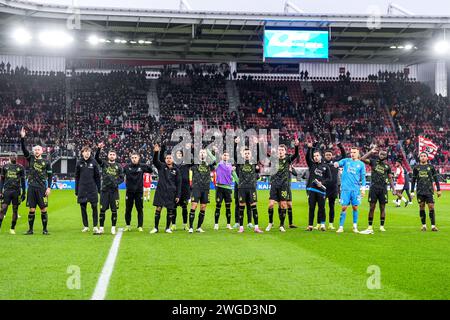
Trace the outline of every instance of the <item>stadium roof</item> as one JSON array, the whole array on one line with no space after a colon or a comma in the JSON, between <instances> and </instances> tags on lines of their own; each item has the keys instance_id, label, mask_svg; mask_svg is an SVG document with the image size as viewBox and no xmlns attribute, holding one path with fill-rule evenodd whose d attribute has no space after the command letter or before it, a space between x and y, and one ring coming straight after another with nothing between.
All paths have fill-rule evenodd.
<instances>
[{"instance_id":1,"label":"stadium roof","mask_svg":"<svg viewBox=\"0 0 450 320\"><path fill-rule=\"evenodd\" d=\"M106 58L146 59L163 60L213 61L217 62L230 61L262 62L262 34L265 26L314 27L328 28L331 32L330 47L330 62L391 63L404 63L408 64L432 60L431 41L438 39L446 28L450 28L450 16L403 16L383 15L374 18L368 15L341 15L309 14L213 12L198 11L148 10L88 7L70 8L66 6L37 4L32 2L0 0L0 53L7 54L47 55L51 54L87 58L101 57ZM10 36L14 27L25 26L32 30L38 30L51 27L67 28L68 24L75 27L73 31L74 37L78 40L74 50L57 51L35 46L31 48L19 47L12 42ZM86 40L92 33L106 39L124 39L129 41L125 44L110 42L94 48ZM128 43L131 41L146 40L153 43L142 45ZM412 50L394 49L390 47L404 47L407 43L413 46ZM78 16L81 24L76 26Z\"/></svg>"}]
</instances>

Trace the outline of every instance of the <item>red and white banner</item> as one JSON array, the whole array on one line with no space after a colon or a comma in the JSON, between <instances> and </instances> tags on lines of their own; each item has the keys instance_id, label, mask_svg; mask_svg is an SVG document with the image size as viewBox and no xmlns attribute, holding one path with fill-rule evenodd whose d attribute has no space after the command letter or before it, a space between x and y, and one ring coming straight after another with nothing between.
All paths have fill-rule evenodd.
<instances>
[{"instance_id":1,"label":"red and white banner","mask_svg":"<svg viewBox=\"0 0 450 320\"><path fill-rule=\"evenodd\" d=\"M429 139L425 138L426 137L419 136L419 153L424 152L426 152L428 155L428 159L430 160L434 159L438 149L438 146Z\"/></svg>"}]
</instances>

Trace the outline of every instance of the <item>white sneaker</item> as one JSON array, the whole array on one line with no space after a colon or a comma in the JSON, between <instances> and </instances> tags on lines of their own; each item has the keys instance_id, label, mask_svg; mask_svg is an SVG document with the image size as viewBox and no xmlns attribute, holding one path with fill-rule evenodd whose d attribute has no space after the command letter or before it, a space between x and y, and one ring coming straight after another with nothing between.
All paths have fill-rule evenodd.
<instances>
[{"instance_id":1,"label":"white sneaker","mask_svg":"<svg viewBox=\"0 0 450 320\"><path fill-rule=\"evenodd\" d=\"M343 233L344 231L343 227L339 227L337 231L335 232L338 233Z\"/></svg>"},{"instance_id":2,"label":"white sneaker","mask_svg":"<svg viewBox=\"0 0 450 320\"><path fill-rule=\"evenodd\" d=\"M186 224L183 224L183 230L188 231L189 228L188 227Z\"/></svg>"},{"instance_id":3,"label":"white sneaker","mask_svg":"<svg viewBox=\"0 0 450 320\"><path fill-rule=\"evenodd\" d=\"M326 231L326 227L325 224L321 224L319 228L320 231Z\"/></svg>"},{"instance_id":4,"label":"white sneaker","mask_svg":"<svg viewBox=\"0 0 450 320\"><path fill-rule=\"evenodd\" d=\"M196 232L200 233L204 233L205 232L202 228L198 228L197 227Z\"/></svg>"},{"instance_id":5,"label":"white sneaker","mask_svg":"<svg viewBox=\"0 0 450 320\"><path fill-rule=\"evenodd\" d=\"M170 234L173 233L171 229L169 228L170 229L166 229L165 232Z\"/></svg>"},{"instance_id":6,"label":"white sneaker","mask_svg":"<svg viewBox=\"0 0 450 320\"><path fill-rule=\"evenodd\" d=\"M217 230L215 231L219 230L219 225L217 224L214 225L214 230Z\"/></svg>"},{"instance_id":7,"label":"white sneaker","mask_svg":"<svg viewBox=\"0 0 450 320\"><path fill-rule=\"evenodd\" d=\"M89 232L89 227L84 227L81 232L84 233Z\"/></svg>"},{"instance_id":8,"label":"white sneaker","mask_svg":"<svg viewBox=\"0 0 450 320\"><path fill-rule=\"evenodd\" d=\"M250 222L247 226L247 228L252 229L254 228L254 225L251 223Z\"/></svg>"},{"instance_id":9,"label":"white sneaker","mask_svg":"<svg viewBox=\"0 0 450 320\"><path fill-rule=\"evenodd\" d=\"M172 232L173 231L176 231L176 225L174 224L172 224L170 228Z\"/></svg>"},{"instance_id":10,"label":"white sneaker","mask_svg":"<svg viewBox=\"0 0 450 320\"><path fill-rule=\"evenodd\" d=\"M96 234L100 233L99 232L99 231L98 227L94 227L93 229L93 233Z\"/></svg>"},{"instance_id":11,"label":"white sneaker","mask_svg":"<svg viewBox=\"0 0 450 320\"><path fill-rule=\"evenodd\" d=\"M230 224L227 224L226 229L231 230L233 229Z\"/></svg>"},{"instance_id":12,"label":"white sneaker","mask_svg":"<svg viewBox=\"0 0 450 320\"><path fill-rule=\"evenodd\" d=\"M269 223L265 230L267 232L268 232L272 229L273 225L272 223Z\"/></svg>"},{"instance_id":13,"label":"white sneaker","mask_svg":"<svg viewBox=\"0 0 450 320\"><path fill-rule=\"evenodd\" d=\"M104 227L100 227L99 230L98 234L103 234L104 232Z\"/></svg>"},{"instance_id":14,"label":"white sneaker","mask_svg":"<svg viewBox=\"0 0 450 320\"><path fill-rule=\"evenodd\" d=\"M139 232L143 232L144 231L142 227L139 227L138 230Z\"/></svg>"},{"instance_id":15,"label":"white sneaker","mask_svg":"<svg viewBox=\"0 0 450 320\"><path fill-rule=\"evenodd\" d=\"M380 231L382 232L386 232L386 228L385 230L384 226L380 226Z\"/></svg>"},{"instance_id":16,"label":"white sneaker","mask_svg":"<svg viewBox=\"0 0 450 320\"><path fill-rule=\"evenodd\" d=\"M125 226L124 231L125 232L130 232L131 230L131 226L127 226L129 225Z\"/></svg>"},{"instance_id":17,"label":"white sneaker","mask_svg":"<svg viewBox=\"0 0 450 320\"><path fill-rule=\"evenodd\" d=\"M362 234L366 234L368 235L370 234L374 234L374 233L373 229L368 229L364 230L358 233Z\"/></svg>"},{"instance_id":18,"label":"white sneaker","mask_svg":"<svg viewBox=\"0 0 450 320\"><path fill-rule=\"evenodd\" d=\"M279 228L281 232L286 232L285 228L283 227L285 226L280 226L280 228Z\"/></svg>"},{"instance_id":19,"label":"white sneaker","mask_svg":"<svg viewBox=\"0 0 450 320\"><path fill-rule=\"evenodd\" d=\"M153 234L158 233L158 229L154 228L150 231L150 234Z\"/></svg>"},{"instance_id":20,"label":"white sneaker","mask_svg":"<svg viewBox=\"0 0 450 320\"><path fill-rule=\"evenodd\" d=\"M318 224L314 227L312 228L315 230L319 230L320 228L320 224Z\"/></svg>"},{"instance_id":21,"label":"white sneaker","mask_svg":"<svg viewBox=\"0 0 450 320\"><path fill-rule=\"evenodd\" d=\"M111 227L111 234L114 235L116 234L116 227Z\"/></svg>"},{"instance_id":22,"label":"white sneaker","mask_svg":"<svg viewBox=\"0 0 450 320\"><path fill-rule=\"evenodd\" d=\"M329 224L329 225L328 229L333 230L335 230L335 228L333 224Z\"/></svg>"},{"instance_id":23,"label":"white sneaker","mask_svg":"<svg viewBox=\"0 0 450 320\"><path fill-rule=\"evenodd\" d=\"M191 233L195 232L194 231L193 228L189 228L188 232Z\"/></svg>"},{"instance_id":24,"label":"white sneaker","mask_svg":"<svg viewBox=\"0 0 450 320\"><path fill-rule=\"evenodd\" d=\"M9 233L12 235L15 235L16 233L14 229L10 229Z\"/></svg>"},{"instance_id":25,"label":"white sneaker","mask_svg":"<svg viewBox=\"0 0 450 320\"><path fill-rule=\"evenodd\" d=\"M359 230L357 228L353 227L352 231L355 233L359 233Z\"/></svg>"}]
</instances>

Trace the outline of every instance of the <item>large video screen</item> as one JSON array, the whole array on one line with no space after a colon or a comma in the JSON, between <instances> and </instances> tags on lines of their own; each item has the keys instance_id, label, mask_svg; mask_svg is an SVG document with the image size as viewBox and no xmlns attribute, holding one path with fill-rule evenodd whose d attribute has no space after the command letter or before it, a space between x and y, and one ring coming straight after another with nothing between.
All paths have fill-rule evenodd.
<instances>
[{"instance_id":1,"label":"large video screen","mask_svg":"<svg viewBox=\"0 0 450 320\"><path fill-rule=\"evenodd\" d=\"M328 59L328 46L329 34L328 30L316 30L294 29L266 28L264 32L264 61L267 59Z\"/></svg>"}]
</instances>

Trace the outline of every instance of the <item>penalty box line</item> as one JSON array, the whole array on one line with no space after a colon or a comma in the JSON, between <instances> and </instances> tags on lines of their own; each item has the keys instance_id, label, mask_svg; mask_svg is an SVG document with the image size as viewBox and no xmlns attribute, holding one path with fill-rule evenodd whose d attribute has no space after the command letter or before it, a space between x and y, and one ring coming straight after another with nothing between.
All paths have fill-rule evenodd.
<instances>
[{"instance_id":1,"label":"penalty box line","mask_svg":"<svg viewBox=\"0 0 450 320\"><path fill-rule=\"evenodd\" d=\"M104 300L106 296L107 291L111 276L113 272L120 245L121 240L123 232L123 228L119 228L117 233L115 236L108 255L97 283L93 294L90 300Z\"/></svg>"}]
</instances>

